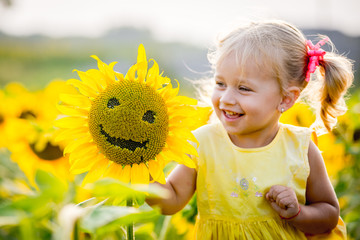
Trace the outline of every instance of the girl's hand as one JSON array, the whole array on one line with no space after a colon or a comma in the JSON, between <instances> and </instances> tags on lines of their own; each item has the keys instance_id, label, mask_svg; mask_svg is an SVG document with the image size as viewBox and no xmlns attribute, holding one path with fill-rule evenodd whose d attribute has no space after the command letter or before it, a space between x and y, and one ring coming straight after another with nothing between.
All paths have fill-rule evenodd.
<instances>
[{"instance_id":1,"label":"girl's hand","mask_svg":"<svg viewBox=\"0 0 360 240\"><path fill-rule=\"evenodd\" d=\"M295 193L294 190L288 187L279 185L275 185L270 188L270 189L268 193L266 193L266 198L270 203L273 209L283 218L291 218L297 215L299 212L300 207Z\"/></svg>"}]
</instances>

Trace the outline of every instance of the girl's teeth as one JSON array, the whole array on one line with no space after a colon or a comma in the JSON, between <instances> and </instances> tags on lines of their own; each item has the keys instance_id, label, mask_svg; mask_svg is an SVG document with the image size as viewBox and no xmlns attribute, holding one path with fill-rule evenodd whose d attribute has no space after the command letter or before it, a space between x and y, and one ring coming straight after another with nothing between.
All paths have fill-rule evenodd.
<instances>
[{"instance_id":1,"label":"girl's teeth","mask_svg":"<svg viewBox=\"0 0 360 240\"><path fill-rule=\"evenodd\" d=\"M227 116L231 117L235 116L239 116L240 114L234 112L228 111L224 111Z\"/></svg>"},{"instance_id":2,"label":"girl's teeth","mask_svg":"<svg viewBox=\"0 0 360 240\"><path fill-rule=\"evenodd\" d=\"M236 115L238 113L226 111L225 110L226 114L231 115Z\"/></svg>"}]
</instances>

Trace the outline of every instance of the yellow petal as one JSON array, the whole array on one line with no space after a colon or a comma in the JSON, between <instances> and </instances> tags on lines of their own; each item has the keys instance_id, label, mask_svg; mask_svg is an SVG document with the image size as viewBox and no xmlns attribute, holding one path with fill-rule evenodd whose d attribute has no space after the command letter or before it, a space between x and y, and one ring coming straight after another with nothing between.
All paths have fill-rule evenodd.
<instances>
[{"instance_id":1,"label":"yellow petal","mask_svg":"<svg viewBox=\"0 0 360 240\"><path fill-rule=\"evenodd\" d=\"M171 150L172 150L179 153L184 153L189 154L194 156L198 156L197 150L195 149L193 145L192 145L186 140L183 139L173 135L169 135L167 138L166 142Z\"/></svg>"},{"instance_id":2,"label":"yellow petal","mask_svg":"<svg viewBox=\"0 0 360 240\"><path fill-rule=\"evenodd\" d=\"M83 72L78 70L73 70L76 71L83 83L93 90L93 91L98 92L102 89L101 88L99 84L96 79L95 79L89 74L87 72Z\"/></svg>"},{"instance_id":3,"label":"yellow petal","mask_svg":"<svg viewBox=\"0 0 360 240\"><path fill-rule=\"evenodd\" d=\"M147 62L145 49L143 45L141 44L140 43L138 50L137 63L138 67L137 72L138 77L138 81L143 82L145 79L147 72L148 65Z\"/></svg>"},{"instance_id":4,"label":"yellow petal","mask_svg":"<svg viewBox=\"0 0 360 240\"><path fill-rule=\"evenodd\" d=\"M84 186L88 183L92 183L101 178L107 169L109 162L103 155L99 154L97 157L97 161L86 175L84 179L83 178L82 186Z\"/></svg>"},{"instance_id":5,"label":"yellow petal","mask_svg":"<svg viewBox=\"0 0 360 240\"><path fill-rule=\"evenodd\" d=\"M89 171L94 164L94 160L93 162L94 156L86 155L82 157L84 158L77 158L77 159L72 161L71 163L70 172L73 174L80 174Z\"/></svg>"},{"instance_id":6,"label":"yellow petal","mask_svg":"<svg viewBox=\"0 0 360 240\"><path fill-rule=\"evenodd\" d=\"M156 181L162 184L166 184L165 177L162 166L161 165L159 162L160 161L150 160L148 163L148 165L149 171L154 181Z\"/></svg>"},{"instance_id":7,"label":"yellow petal","mask_svg":"<svg viewBox=\"0 0 360 240\"><path fill-rule=\"evenodd\" d=\"M72 153L74 151L81 145L90 143L92 140L91 136L88 135L81 138L75 139L74 139L71 141L69 141L63 151L63 153L64 155L70 153Z\"/></svg>"},{"instance_id":8,"label":"yellow petal","mask_svg":"<svg viewBox=\"0 0 360 240\"><path fill-rule=\"evenodd\" d=\"M100 89L105 90L107 86L113 82L113 80L109 77L98 70L96 69L90 69L86 71L87 74L93 77L94 80L95 78Z\"/></svg>"},{"instance_id":9,"label":"yellow petal","mask_svg":"<svg viewBox=\"0 0 360 240\"><path fill-rule=\"evenodd\" d=\"M89 97L96 98L98 94L97 92L87 85L79 80L75 79L70 79L66 81L68 82L67 83L77 88L81 94L82 94Z\"/></svg>"},{"instance_id":10,"label":"yellow petal","mask_svg":"<svg viewBox=\"0 0 360 240\"><path fill-rule=\"evenodd\" d=\"M121 73L115 72L115 75L119 81L123 81L124 79L124 75Z\"/></svg>"},{"instance_id":11,"label":"yellow petal","mask_svg":"<svg viewBox=\"0 0 360 240\"><path fill-rule=\"evenodd\" d=\"M54 124L56 127L63 128L76 128L83 127L88 125L87 120L86 118L78 117L63 117L65 118L61 118L55 121Z\"/></svg>"},{"instance_id":12,"label":"yellow petal","mask_svg":"<svg viewBox=\"0 0 360 240\"><path fill-rule=\"evenodd\" d=\"M69 157L70 163L71 163L79 159L82 159L86 157L87 156L91 156L93 157L97 155L99 151L94 143L85 143L79 146L72 152L71 153Z\"/></svg>"},{"instance_id":13,"label":"yellow petal","mask_svg":"<svg viewBox=\"0 0 360 240\"><path fill-rule=\"evenodd\" d=\"M177 136L185 140L189 140L194 143L199 144L197 140L193 134L190 130L186 128L187 129L180 127L175 127L170 124L169 125L169 135L172 135Z\"/></svg>"},{"instance_id":14,"label":"yellow petal","mask_svg":"<svg viewBox=\"0 0 360 240\"><path fill-rule=\"evenodd\" d=\"M131 166L129 165L125 165L123 169L122 170L121 174L118 179L121 181L125 183L129 183L131 176Z\"/></svg>"},{"instance_id":15,"label":"yellow petal","mask_svg":"<svg viewBox=\"0 0 360 240\"><path fill-rule=\"evenodd\" d=\"M115 75L113 70L113 66L117 63L115 62L114 62L109 65L106 64L99 59L96 55L94 55L90 56L97 60L98 63L98 67L99 71L105 75L106 75L105 79L108 85L115 81Z\"/></svg>"},{"instance_id":16,"label":"yellow petal","mask_svg":"<svg viewBox=\"0 0 360 240\"><path fill-rule=\"evenodd\" d=\"M104 177L108 177L116 179L119 179L120 175L121 177L122 171L122 165L118 164L114 162L112 162L109 166L105 173L104 172Z\"/></svg>"},{"instance_id":17,"label":"yellow petal","mask_svg":"<svg viewBox=\"0 0 360 240\"><path fill-rule=\"evenodd\" d=\"M197 105L198 100L185 96L177 96L167 101L166 104L167 106L176 105L176 106L183 105Z\"/></svg>"},{"instance_id":18,"label":"yellow petal","mask_svg":"<svg viewBox=\"0 0 360 240\"><path fill-rule=\"evenodd\" d=\"M159 80L159 68L157 62L155 60L151 60L153 61L153 65L149 70L146 77L146 83L151 86L156 90L162 87L162 85Z\"/></svg>"},{"instance_id":19,"label":"yellow petal","mask_svg":"<svg viewBox=\"0 0 360 240\"><path fill-rule=\"evenodd\" d=\"M84 116L88 116L89 110L85 109L75 108L76 107L67 106L59 104L56 105L56 106L58 110L62 113L66 115L78 117Z\"/></svg>"},{"instance_id":20,"label":"yellow petal","mask_svg":"<svg viewBox=\"0 0 360 240\"><path fill-rule=\"evenodd\" d=\"M65 141L72 140L84 137L90 137L89 131L88 127L81 127L77 128L61 129L60 130L56 132L55 138L55 142Z\"/></svg>"},{"instance_id":21,"label":"yellow petal","mask_svg":"<svg viewBox=\"0 0 360 240\"><path fill-rule=\"evenodd\" d=\"M140 82L144 82L145 81L145 77L147 72L147 62L140 62L136 64L137 66L137 77L136 81Z\"/></svg>"},{"instance_id":22,"label":"yellow petal","mask_svg":"<svg viewBox=\"0 0 360 240\"><path fill-rule=\"evenodd\" d=\"M137 69L137 65L136 64L132 66L131 66L128 71L125 77L126 81L127 80L135 81L135 73Z\"/></svg>"},{"instance_id":23,"label":"yellow petal","mask_svg":"<svg viewBox=\"0 0 360 240\"><path fill-rule=\"evenodd\" d=\"M90 108L92 103L90 99L87 97L83 95L77 94L79 95L71 94L60 94L59 97L61 101L67 104L76 106L80 106L84 108Z\"/></svg>"},{"instance_id":24,"label":"yellow petal","mask_svg":"<svg viewBox=\"0 0 360 240\"><path fill-rule=\"evenodd\" d=\"M136 163L132 165L131 174L131 183L134 184L149 184L149 173L148 169L144 163L136 164Z\"/></svg>"},{"instance_id":25,"label":"yellow petal","mask_svg":"<svg viewBox=\"0 0 360 240\"><path fill-rule=\"evenodd\" d=\"M188 155L181 153L183 154L179 154L172 152L174 151L168 150L163 150L159 155L161 154L163 158L172 160L184 165L190 168L196 168L196 166L194 160L189 157Z\"/></svg>"}]
</instances>

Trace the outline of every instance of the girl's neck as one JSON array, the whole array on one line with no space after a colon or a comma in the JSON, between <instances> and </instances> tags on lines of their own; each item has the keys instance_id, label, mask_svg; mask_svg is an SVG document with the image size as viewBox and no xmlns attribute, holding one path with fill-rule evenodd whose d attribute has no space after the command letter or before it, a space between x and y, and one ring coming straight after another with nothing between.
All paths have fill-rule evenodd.
<instances>
[{"instance_id":1,"label":"girl's neck","mask_svg":"<svg viewBox=\"0 0 360 240\"><path fill-rule=\"evenodd\" d=\"M280 125L279 123L278 123L274 125L274 126L259 130L260 131L253 132L249 134L234 135L228 134L233 144L241 148L258 148L266 146L271 143L279 131Z\"/></svg>"}]
</instances>

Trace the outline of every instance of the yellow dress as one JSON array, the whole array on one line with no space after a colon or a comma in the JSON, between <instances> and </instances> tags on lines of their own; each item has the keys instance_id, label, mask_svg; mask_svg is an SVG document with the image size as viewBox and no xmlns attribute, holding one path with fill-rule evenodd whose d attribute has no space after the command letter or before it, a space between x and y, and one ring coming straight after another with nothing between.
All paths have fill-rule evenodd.
<instances>
[{"instance_id":1,"label":"yellow dress","mask_svg":"<svg viewBox=\"0 0 360 240\"><path fill-rule=\"evenodd\" d=\"M306 183L309 173L309 166L307 154L312 131L307 128L298 127L282 124L276 136L271 143L264 147L247 149L234 146L220 122L203 126L193 132L199 142L197 164L197 193L198 215L196 225L196 238L209 240L266 239L307 239L304 233L292 226L280 217L271 207L265 198L266 193L272 185L283 185L288 186L295 190L299 203L305 205L305 197Z\"/></svg>"}]
</instances>

